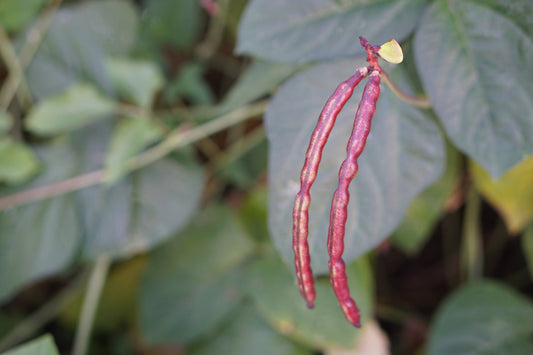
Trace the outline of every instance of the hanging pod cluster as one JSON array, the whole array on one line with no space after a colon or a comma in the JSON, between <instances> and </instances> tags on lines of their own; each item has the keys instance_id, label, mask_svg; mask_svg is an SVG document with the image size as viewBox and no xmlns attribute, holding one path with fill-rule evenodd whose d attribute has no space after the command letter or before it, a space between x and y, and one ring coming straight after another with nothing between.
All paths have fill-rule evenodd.
<instances>
[{"instance_id":1,"label":"hanging pod cluster","mask_svg":"<svg viewBox=\"0 0 533 355\"><path fill-rule=\"evenodd\" d=\"M368 66L357 69L351 77L339 84L332 96L327 101L320 115L316 126L312 134L301 173L301 183L300 190L296 196L293 211L293 248L295 256L296 273L301 294L306 301L309 308L313 308L316 295L311 267L308 240L308 211L311 200L310 189L315 180L324 147L339 113L353 93L354 88L366 77L368 77L355 117L353 128L347 147L347 156L340 167L338 187L334 193L331 208L327 244L329 259L328 263L331 283L343 312L348 321L357 327L360 327L360 312L350 293L343 259L345 226L347 218L347 208L350 196L349 185L357 173L358 169L357 161L363 150L370 131L372 119L380 93L381 75L385 75L378 62L378 56L392 63L400 63L403 59L401 48L396 41L392 40L381 46L372 46L364 37L359 37L361 45L366 49Z\"/></svg>"}]
</instances>

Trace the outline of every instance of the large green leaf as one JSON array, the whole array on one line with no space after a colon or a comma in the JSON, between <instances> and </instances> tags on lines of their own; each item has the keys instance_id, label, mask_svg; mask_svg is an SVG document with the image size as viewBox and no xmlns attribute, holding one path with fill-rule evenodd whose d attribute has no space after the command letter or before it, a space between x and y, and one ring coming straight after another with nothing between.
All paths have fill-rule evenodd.
<instances>
[{"instance_id":1,"label":"large green leaf","mask_svg":"<svg viewBox=\"0 0 533 355\"><path fill-rule=\"evenodd\" d=\"M88 81L98 85L105 93L113 93L113 86L107 72L105 62L106 56L118 56L125 55L131 49L137 34L138 16L131 2L122 0L112 1L104 1L100 0L62 7L55 15L47 32L27 71L27 81L32 92L37 98L41 98L62 92L72 84L81 81Z\"/></svg>"},{"instance_id":2,"label":"large green leaf","mask_svg":"<svg viewBox=\"0 0 533 355\"><path fill-rule=\"evenodd\" d=\"M299 346L280 334L276 332L263 321L250 306L245 306L240 308L229 324L223 326L218 333L213 336L209 341L201 343L197 346L187 350L187 354L196 355L226 354L239 355L247 355L251 354L258 355L310 355L314 353L310 350Z\"/></svg>"},{"instance_id":3,"label":"large green leaf","mask_svg":"<svg viewBox=\"0 0 533 355\"><path fill-rule=\"evenodd\" d=\"M493 178L497 178L507 170L533 152L533 82L530 75L533 71L533 37L522 29L515 15L509 15L480 2L466 1L438 1L426 11L417 30L415 41L415 54L422 81L435 110L453 143L488 171ZM528 12L520 16L529 16Z\"/></svg>"},{"instance_id":4,"label":"large green leaf","mask_svg":"<svg viewBox=\"0 0 533 355\"><path fill-rule=\"evenodd\" d=\"M23 285L38 278L60 271L70 263L76 252L80 241L80 229L77 221L76 206L73 196L69 194L13 208L0 212L0 301L4 300ZM64 145L60 145L36 150L43 165L43 170L39 176L30 183L23 186L19 189L24 189L62 180L75 175L75 158L70 149ZM13 191L13 189L1 189L0 195L5 195Z\"/></svg>"},{"instance_id":5,"label":"large green leaf","mask_svg":"<svg viewBox=\"0 0 533 355\"><path fill-rule=\"evenodd\" d=\"M249 270L249 290L255 305L263 317L278 331L298 341L309 345L314 348L350 348L355 345L357 330L345 319L328 279L324 278L315 281L317 296L314 309L308 309L300 295L297 285L287 268L278 257L271 255L257 261ZM363 257L347 267L347 271L351 292L361 311L363 326L372 316L372 307L373 291L372 274L367 258Z\"/></svg>"},{"instance_id":6,"label":"large green leaf","mask_svg":"<svg viewBox=\"0 0 533 355\"><path fill-rule=\"evenodd\" d=\"M9 351L2 354L4 355L59 355L59 353L52 337L52 336L47 334L31 341L23 344Z\"/></svg>"},{"instance_id":7,"label":"large green leaf","mask_svg":"<svg viewBox=\"0 0 533 355\"><path fill-rule=\"evenodd\" d=\"M479 281L468 285L454 293L441 307L433 323L429 340L429 354L434 355L462 355L473 354L492 355L503 354L524 355L533 353L533 341L531 337L533 330L533 305L530 301L506 286L488 281Z\"/></svg>"},{"instance_id":8,"label":"large green leaf","mask_svg":"<svg viewBox=\"0 0 533 355\"><path fill-rule=\"evenodd\" d=\"M52 134L68 132L86 125L113 113L115 107L115 103L99 94L93 86L85 84L71 86L66 92L50 97L40 102L30 113L27 118L27 125L28 129L37 134Z\"/></svg>"},{"instance_id":9,"label":"large green leaf","mask_svg":"<svg viewBox=\"0 0 533 355\"><path fill-rule=\"evenodd\" d=\"M442 172L444 163L444 146L440 132L430 114L398 100L386 86L382 85L382 94L377 106L372 129L364 152L359 160L359 172L351 186L351 199L348 211L349 216L346 229L346 241L345 256L348 262L374 247L393 231L402 219L411 200L422 190L437 179ZM311 134L323 105L339 83L352 75L356 67L364 65L361 59L322 65L306 70L284 84L272 100L265 115L267 134L270 141L269 168L269 226L275 244L286 263L292 265L294 256L291 245L292 213L294 198L299 189L299 176ZM325 273L327 269L326 241L332 195L338 181L337 174L342 161L345 157L347 141L353 125L354 115L362 90L362 83L339 116L337 123L325 148L317 179L311 191L309 238L312 263L315 273ZM399 86L408 90L409 84L399 69L391 74Z\"/></svg>"},{"instance_id":10,"label":"large green leaf","mask_svg":"<svg viewBox=\"0 0 533 355\"><path fill-rule=\"evenodd\" d=\"M240 25L237 51L275 61L294 61L303 62L307 61L339 58L363 53L363 49L359 44L358 36L365 36L371 43L379 45L387 41L392 37L399 41L404 40L414 28L421 13L425 6L425 0L414 0L398 1L390 0L372 1L350 0L337 1L325 0L252 0L246 9Z\"/></svg>"},{"instance_id":11,"label":"large green leaf","mask_svg":"<svg viewBox=\"0 0 533 355\"><path fill-rule=\"evenodd\" d=\"M178 343L189 342L214 329L229 313L237 307L242 298L241 286L243 276L241 263L253 251L251 242L233 214L227 209L220 207L213 207L203 212L189 228L156 251L150 258L149 263L140 292L140 322L144 335L150 343Z\"/></svg>"},{"instance_id":12,"label":"large green leaf","mask_svg":"<svg viewBox=\"0 0 533 355\"><path fill-rule=\"evenodd\" d=\"M179 229L185 226L197 208L203 186L203 171L193 158L184 153L180 161L171 158L163 159L129 176L111 187L95 186L84 189L77 193L81 208L79 214L82 227L86 235L84 249L84 254L91 257L101 253L122 256L147 250L163 240ZM107 146L110 138L110 127L106 123L88 127L72 137L72 145L78 155L82 171L92 171L101 167L108 150Z\"/></svg>"},{"instance_id":13,"label":"large green leaf","mask_svg":"<svg viewBox=\"0 0 533 355\"><path fill-rule=\"evenodd\" d=\"M9 131L11 128L13 124L13 118L11 114L1 109L0 110L0 137L5 133Z\"/></svg>"}]
</instances>

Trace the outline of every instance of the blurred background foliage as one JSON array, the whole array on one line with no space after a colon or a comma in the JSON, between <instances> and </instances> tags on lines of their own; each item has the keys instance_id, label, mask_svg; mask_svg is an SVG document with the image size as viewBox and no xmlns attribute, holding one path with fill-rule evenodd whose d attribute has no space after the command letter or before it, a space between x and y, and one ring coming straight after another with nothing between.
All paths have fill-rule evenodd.
<instances>
[{"instance_id":1,"label":"blurred background foliage","mask_svg":"<svg viewBox=\"0 0 533 355\"><path fill-rule=\"evenodd\" d=\"M533 307L531 303L533 264L533 163L528 139L511 144L506 133L487 137L488 143L498 144L500 138L512 147L500 154L485 155L485 141L471 142L446 123L444 106L435 91L430 65L414 64L413 56L431 64L431 55L423 56L418 48L427 39L417 33L418 19L424 13L426 26L457 11L445 1L383 1L375 4L357 1L327 2L247 0L85 0L0 0L0 350L10 354L363 354L423 354L470 354L481 344L490 353L533 354ZM345 321L325 273L325 243L312 236L318 298L315 310L308 310L298 291L292 266L287 206L293 198L291 182L302 166L307 134L333 87L362 59L355 38L361 33L376 41L394 36L405 45L406 67L390 70L393 78L413 92L428 92L436 112L417 109L400 102L385 88L366 154L368 165L354 183L362 197L351 204L359 222L347 236L348 273L351 289L363 314L363 330L355 330ZM468 1L464 15L487 16L478 22L506 18L504 25L528 39L521 51L533 50L530 22L521 15L531 6L519 1L522 11L506 6L502 1ZM329 201L334 181L347 137L335 133L325 154L320 182L326 188L317 188L316 234L320 235ZM530 112L519 122L527 135L533 113L520 98L515 112ZM372 203L371 182L384 199L382 205ZM348 109L338 125L349 127L354 114ZM481 59L493 49L474 48ZM384 23L377 20L391 16L397 20Z\"/></svg>"}]
</instances>

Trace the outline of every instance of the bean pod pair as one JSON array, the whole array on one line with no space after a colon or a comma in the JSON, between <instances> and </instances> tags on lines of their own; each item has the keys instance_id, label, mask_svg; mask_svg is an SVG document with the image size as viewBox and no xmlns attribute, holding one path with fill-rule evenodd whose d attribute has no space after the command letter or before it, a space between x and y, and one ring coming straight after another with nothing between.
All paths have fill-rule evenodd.
<instances>
[{"instance_id":1,"label":"bean pod pair","mask_svg":"<svg viewBox=\"0 0 533 355\"><path fill-rule=\"evenodd\" d=\"M380 46L371 46L366 39L360 37L361 44L367 51L368 66L357 69L351 77L339 84L335 91L325 104L310 140L300 178L301 186L296 196L293 211L293 247L295 258L296 274L301 295L305 300L309 308L313 308L316 295L310 260L309 246L307 241L308 231L309 206L311 201L310 190L316 178L319 165L324 147L339 113L353 93L354 88L366 77L368 77L355 117L353 129L347 147L347 156L340 168L338 186L333 196L331 208L327 244L329 259L328 263L331 283L342 310L347 320L355 326L360 328L360 312L350 293L343 259L345 227L347 218L347 207L350 199L349 185L357 173L358 169L357 161L363 150L370 131L372 118L375 112L376 104L380 94L380 75L382 70L377 61L378 56L383 53Z\"/></svg>"}]
</instances>

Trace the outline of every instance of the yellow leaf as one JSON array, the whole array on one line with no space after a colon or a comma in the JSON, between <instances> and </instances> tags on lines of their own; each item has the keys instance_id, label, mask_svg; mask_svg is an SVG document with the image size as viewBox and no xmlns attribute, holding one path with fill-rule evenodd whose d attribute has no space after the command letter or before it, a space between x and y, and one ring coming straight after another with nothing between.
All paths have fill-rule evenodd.
<instances>
[{"instance_id":1,"label":"yellow leaf","mask_svg":"<svg viewBox=\"0 0 533 355\"><path fill-rule=\"evenodd\" d=\"M403 62L403 53L401 47L396 40L392 39L390 41L382 45L378 52L381 57L382 58L387 61L395 64Z\"/></svg>"},{"instance_id":2,"label":"yellow leaf","mask_svg":"<svg viewBox=\"0 0 533 355\"><path fill-rule=\"evenodd\" d=\"M510 233L517 233L523 230L529 223L533 221L533 154L526 159L507 172L496 181L493 181L488 173L482 168L474 162L470 161L470 170L474 184L487 201L501 214L505 222Z\"/></svg>"}]
</instances>

